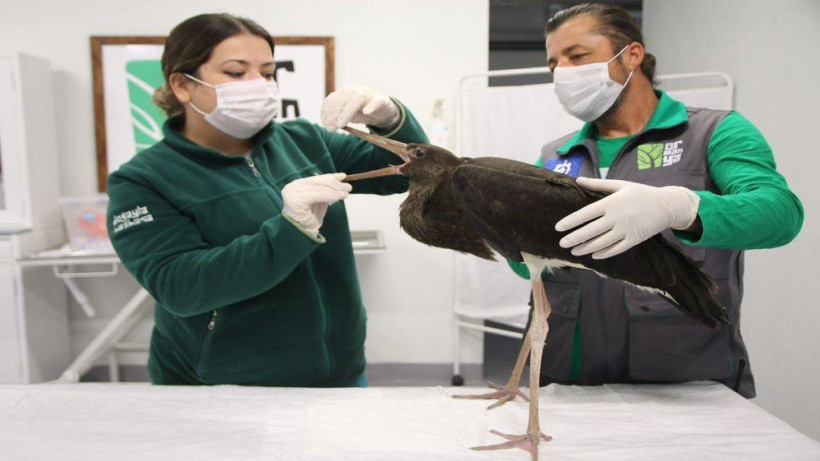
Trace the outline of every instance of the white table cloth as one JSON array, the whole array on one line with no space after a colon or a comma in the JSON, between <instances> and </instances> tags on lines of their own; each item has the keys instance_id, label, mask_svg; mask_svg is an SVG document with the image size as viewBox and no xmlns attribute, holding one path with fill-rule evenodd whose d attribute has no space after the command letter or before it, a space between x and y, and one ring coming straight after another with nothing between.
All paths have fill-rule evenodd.
<instances>
[{"instance_id":1,"label":"white table cloth","mask_svg":"<svg viewBox=\"0 0 820 461\"><path fill-rule=\"evenodd\" d=\"M426 460L502 460L529 461L529 455L520 449L478 453L468 447L503 441L489 432L490 428L516 434L526 431L528 404L519 400L487 412L487 401L451 399L451 394L484 392L478 388L397 388L335 389L258 388L229 386L209 387L167 387L142 384L45 384L0 386L0 460L125 460L140 459L197 460ZM682 385L613 385L590 387L550 385L540 390L541 430L555 438L540 445L540 460L617 460L621 459L682 460L820 460L820 444L721 385L712 383L693 383Z\"/></svg>"}]
</instances>

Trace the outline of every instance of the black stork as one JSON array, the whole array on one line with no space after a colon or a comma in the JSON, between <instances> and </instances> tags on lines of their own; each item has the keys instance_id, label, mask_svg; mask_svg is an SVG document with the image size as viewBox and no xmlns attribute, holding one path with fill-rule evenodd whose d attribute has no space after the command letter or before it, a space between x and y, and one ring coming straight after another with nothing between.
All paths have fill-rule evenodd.
<instances>
[{"instance_id":1,"label":"black stork","mask_svg":"<svg viewBox=\"0 0 820 461\"><path fill-rule=\"evenodd\" d=\"M588 255L576 256L558 244L563 234L555 230L556 221L606 195L576 185L575 178L524 163L502 158L487 157L473 158L459 157L440 147L424 144L407 144L347 127L345 131L394 153L404 160L404 164L364 173L348 175L346 180L351 181L395 174L404 174L410 181L408 197L400 206L400 223L405 232L420 242L437 247L446 248L488 259L494 259L492 249L508 259L526 263L531 276L533 299L533 315L513 372L505 387L491 385L497 391L477 396L459 396L463 398L499 399L491 408L501 405L518 395L529 401L529 422L526 436L491 432L507 439L505 443L473 448L480 451L517 447L526 450L536 460L539 441L552 439L541 432L538 417L538 394L541 358L548 331L547 319L552 310L539 274L546 268L574 267L591 270L606 277L621 280L664 297L685 313L711 327L716 327L728 322L724 308L714 298L715 284L693 261L662 236L657 235L625 252L607 259L597 260ZM530 366L529 381L529 399L520 391L519 384L528 353Z\"/></svg>"}]
</instances>

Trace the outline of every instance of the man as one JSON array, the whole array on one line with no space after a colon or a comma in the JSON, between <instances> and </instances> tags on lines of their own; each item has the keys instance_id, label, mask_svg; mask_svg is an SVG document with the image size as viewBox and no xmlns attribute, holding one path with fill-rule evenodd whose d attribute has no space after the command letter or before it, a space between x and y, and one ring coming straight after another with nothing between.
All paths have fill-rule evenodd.
<instances>
[{"instance_id":1,"label":"man","mask_svg":"<svg viewBox=\"0 0 820 461\"><path fill-rule=\"evenodd\" d=\"M653 88L655 58L645 51L640 28L627 11L613 5L583 4L559 12L546 23L548 65L553 70L556 95L567 112L587 122L579 131L545 145L538 165L578 176L580 186L612 194L558 221L556 230L567 232L560 243L577 255L591 254L594 259L614 256L662 231L670 239L682 242L683 250L718 283L718 299L725 305L731 325L712 330L688 318L660 297L580 269L560 269L543 277L552 303L570 307L565 311L553 310L541 368L541 385L551 383L600 384L614 382L677 382L706 379L722 382L747 398L755 397L754 381L739 326L742 294L743 250L775 247L790 242L802 228L803 207L776 169L771 149L757 129L739 113L690 108ZM526 266L510 263L519 275L528 276Z\"/></svg>"}]
</instances>

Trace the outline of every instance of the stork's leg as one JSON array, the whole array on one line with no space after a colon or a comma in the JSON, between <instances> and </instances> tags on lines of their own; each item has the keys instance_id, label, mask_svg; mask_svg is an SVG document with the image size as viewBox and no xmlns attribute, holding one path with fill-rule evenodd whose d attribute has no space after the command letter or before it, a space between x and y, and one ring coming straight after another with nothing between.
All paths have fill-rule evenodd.
<instances>
[{"instance_id":1,"label":"stork's leg","mask_svg":"<svg viewBox=\"0 0 820 461\"><path fill-rule=\"evenodd\" d=\"M491 432L509 440L499 444L472 448L476 450L493 450L509 448L520 448L530 452L533 461L538 460L538 445L541 440L550 441L551 437L542 433L540 429L538 406L538 395L541 359L543 354L543 349L548 331L547 318L552 310L539 275L532 278L534 305L533 316L528 334L531 347L530 353L529 398L529 420L527 434L518 436L506 434L496 431ZM534 273L540 275L540 270Z\"/></svg>"},{"instance_id":2,"label":"stork's leg","mask_svg":"<svg viewBox=\"0 0 820 461\"><path fill-rule=\"evenodd\" d=\"M490 382L489 386L497 390L495 392L473 395L455 395L454 398L461 399L497 399L497 401L488 407L488 410L498 407L514 399L517 395L526 401L529 399L520 391L519 385L526 360L531 348L530 335L531 328L528 329L524 339L513 371L505 387L503 387Z\"/></svg>"}]
</instances>

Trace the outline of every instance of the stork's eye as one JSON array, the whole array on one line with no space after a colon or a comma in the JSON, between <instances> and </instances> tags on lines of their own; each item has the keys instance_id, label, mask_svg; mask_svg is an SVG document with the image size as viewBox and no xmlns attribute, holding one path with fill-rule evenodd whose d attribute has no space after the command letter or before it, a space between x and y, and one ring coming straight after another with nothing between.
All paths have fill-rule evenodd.
<instances>
[{"instance_id":1,"label":"stork's eye","mask_svg":"<svg viewBox=\"0 0 820 461\"><path fill-rule=\"evenodd\" d=\"M422 150L417 150L415 153L416 158L422 158L425 156L425 152Z\"/></svg>"}]
</instances>

